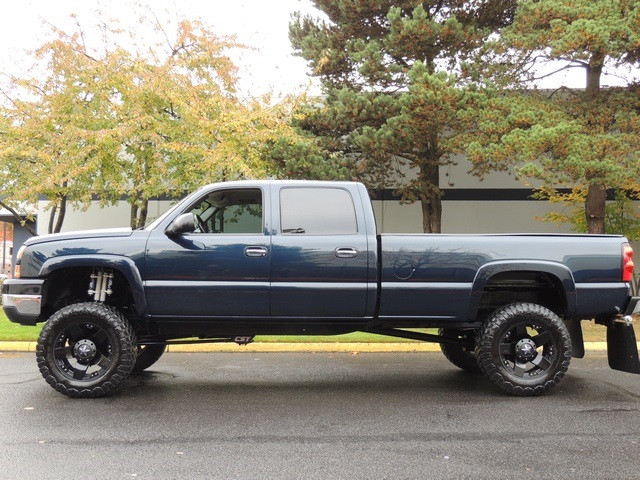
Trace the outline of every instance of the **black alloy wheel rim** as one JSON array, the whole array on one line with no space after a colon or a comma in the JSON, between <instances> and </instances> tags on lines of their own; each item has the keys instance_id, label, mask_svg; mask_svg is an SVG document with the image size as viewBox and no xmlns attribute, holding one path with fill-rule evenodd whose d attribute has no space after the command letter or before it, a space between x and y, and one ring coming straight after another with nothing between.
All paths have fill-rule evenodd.
<instances>
[{"instance_id":1,"label":"black alloy wheel rim","mask_svg":"<svg viewBox=\"0 0 640 480\"><path fill-rule=\"evenodd\" d=\"M84 322L77 322L65 328L57 335L54 343L53 352L55 364L60 373L70 380L77 381L92 381L104 375L111 369L113 362L113 346L111 338L105 330L94 323Z\"/></svg>"},{"instance_id":2,"label":"black alloy wheel rim","mask_svg":"<svg viewBox=\"0 0 640 480\"><path fill-rule=\"evenodd\" d=\"M558 346L552 333L549 329L539 324L530 322L520 322L507 329L501 339L499 346L500 361L509 374L521 379L538 378L548 373L552 373L558 357Z\"/></svg>"}]
</instances>

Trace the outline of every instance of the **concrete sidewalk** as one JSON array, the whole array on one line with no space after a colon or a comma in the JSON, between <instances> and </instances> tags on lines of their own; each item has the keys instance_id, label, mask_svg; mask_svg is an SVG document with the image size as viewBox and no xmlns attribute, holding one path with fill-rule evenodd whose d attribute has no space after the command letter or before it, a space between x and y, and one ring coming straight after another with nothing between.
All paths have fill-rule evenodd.
<instances>
[{"instance_id":1,"label":"concrete sidewalk","mask_svg":"<svg viewBox=\"0 0 640 480\"><path fill-rule=\"evenodd\" d=\"M170 345L167 351L188 353L201 352L261 352L337 352L360 353L385 352L440 352L439 344L433 343L421 342L357 343L324 342L320 343L286 343L257 342L241 346L234 343L223 343L180 345ZM0 342L0 352L34 352L36 346L35 342ZM607 346L606 342L585 342L585 351L606 351Z\"/></svg>"}]
</instances>

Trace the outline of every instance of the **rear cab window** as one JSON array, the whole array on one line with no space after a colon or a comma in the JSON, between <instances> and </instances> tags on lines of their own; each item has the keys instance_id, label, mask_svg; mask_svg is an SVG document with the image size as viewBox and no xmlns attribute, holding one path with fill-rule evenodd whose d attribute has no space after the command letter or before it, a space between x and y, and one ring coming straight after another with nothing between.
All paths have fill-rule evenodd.
<instances>
[{"instance_id":1,"label":"rear cab window","mask_svg":"<svg viewBox=\"0 0 640 480\"><path fill-rule=\"evenodd\" d=\"M288 187L280 189L280 225L282 234L287 235L352 235L358 233L358 227L355 208L350 192L342 188L310 187Z\"/></svg>"}]
</instances>

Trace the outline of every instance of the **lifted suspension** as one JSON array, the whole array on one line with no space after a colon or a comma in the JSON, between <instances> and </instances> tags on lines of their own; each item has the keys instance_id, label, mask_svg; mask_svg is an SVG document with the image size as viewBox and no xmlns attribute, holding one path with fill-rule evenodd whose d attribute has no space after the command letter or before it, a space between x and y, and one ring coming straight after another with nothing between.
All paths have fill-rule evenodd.
<instances>
[{"instance_id":1,"label":"lifted suspension","mask_svg":"<svg viewBox=\"0 0 640 480\"><path fill-rule=\"evenodd\" d=\"M100 270L95 270L90 276L90 280L89 289L87 293L91 296L93 296L93 300L97 302L104 302L107 295L111 295L113 293L112 289L114 276L112 272Z\"/></svg>"}]
</instances>

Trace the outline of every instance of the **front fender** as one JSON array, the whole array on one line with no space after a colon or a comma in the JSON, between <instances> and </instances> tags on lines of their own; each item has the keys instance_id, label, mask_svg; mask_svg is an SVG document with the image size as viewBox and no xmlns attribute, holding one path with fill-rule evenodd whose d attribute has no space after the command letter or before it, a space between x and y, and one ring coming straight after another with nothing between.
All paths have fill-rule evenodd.
<instances>
[{"instance_id":1,"label":"front fender","mask_svg":"<svg viewBox=\"0 0 640 480\"><path fill-rule=\"evenodd\" d=\"M470 320L475 320L477 316L482 295L488 281L497 274L522 271L546 273L555 276L560 282L564 291L566 302L566 318L571 319L577 312L577 297L575 281L572 272L566 265L556 262L520 260L516 261L512 260L505 260L488 263L482 266L478 271L474 279L470 299L469 309L468 311Z\"/></svg>"},{"instance_id":2,"label":"front fender","mask_svg":"<svg viewBox=\"0 0 640 480\"><path fill-rule=\"evenodd\" d=\"M133 297L140 313L145 312L147 307L146 298L144 294L143 282L139 271L134 261L129 258L125 257L110 255L91 255L90 257L79 255L71 255L50 258L43 263L38 276L42 278L47 277L57 270L65 268L82 267L98 267L109 268L117 270L123 274L130 286Z\"/></svg>"}]
</instances>

